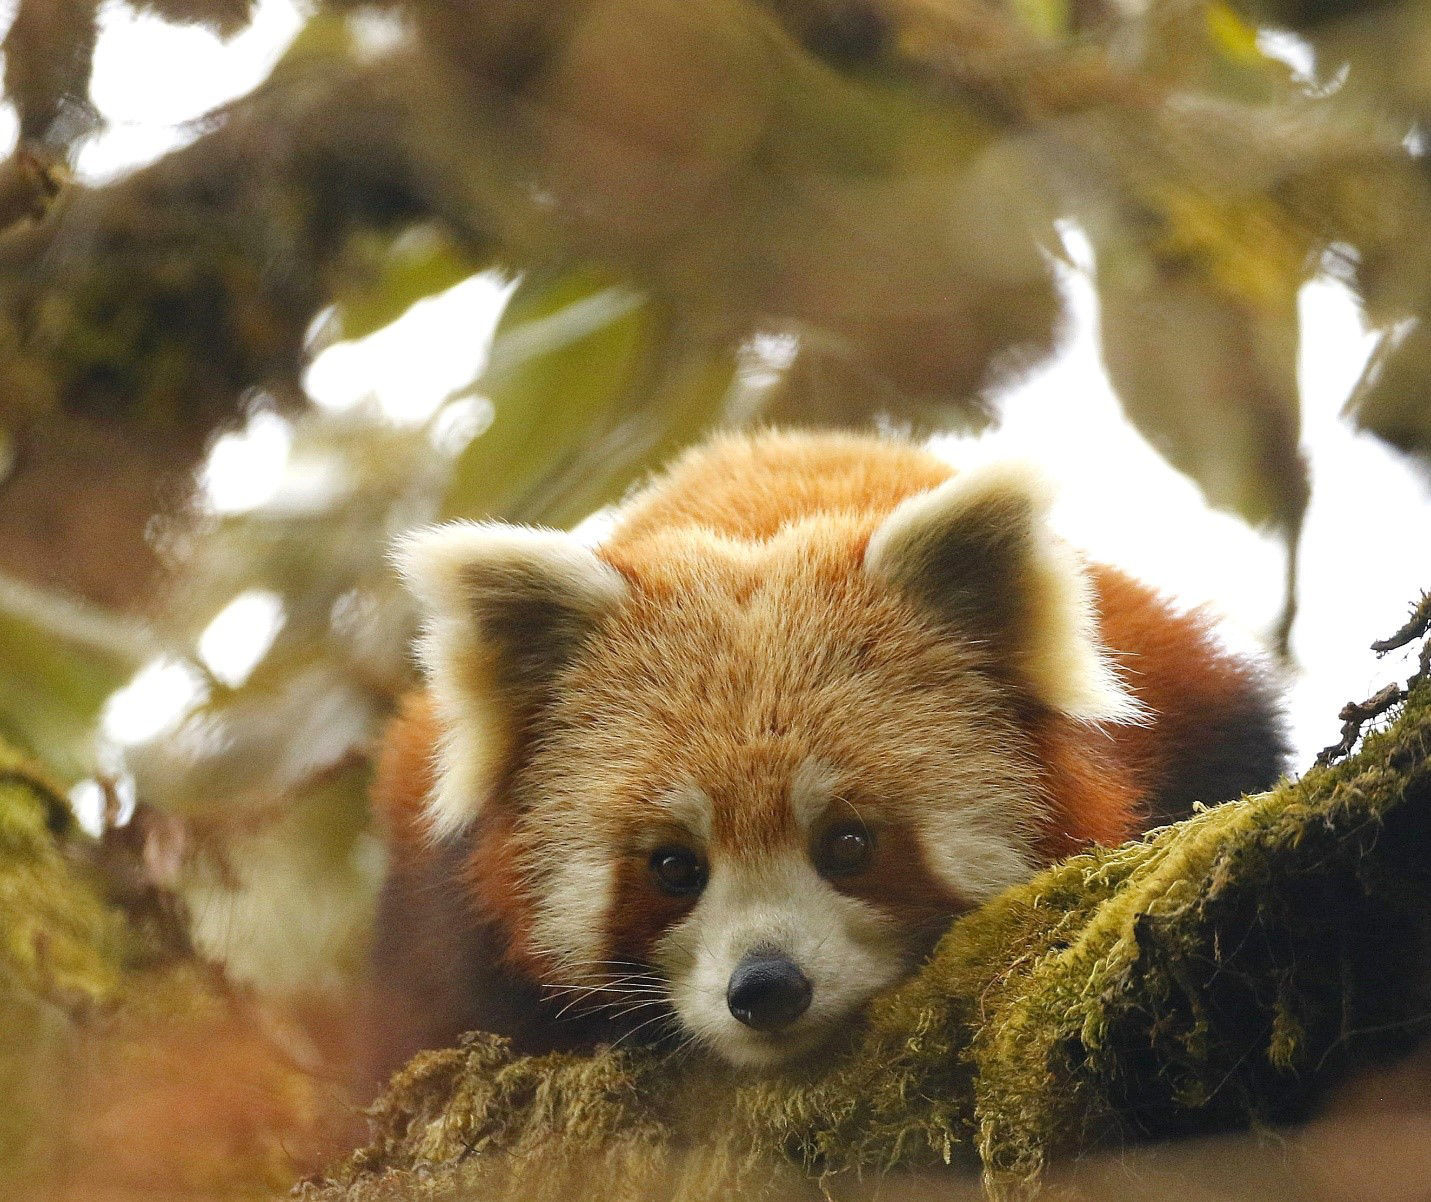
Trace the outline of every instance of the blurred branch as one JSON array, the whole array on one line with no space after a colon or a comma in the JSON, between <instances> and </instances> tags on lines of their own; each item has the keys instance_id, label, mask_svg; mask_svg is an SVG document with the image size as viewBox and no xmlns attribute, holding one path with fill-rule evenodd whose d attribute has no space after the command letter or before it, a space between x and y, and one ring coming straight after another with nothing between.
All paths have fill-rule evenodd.
<instances>
[{"instance_id":1,"label":"blurred branch","mask_svg":"<svg viewBox=\"0 0 1431 1202\"><path fill-rule=\"evenodd\" d=\"M0 233L26 219L37 221L42 218L62 187L65 176L59 168L34 151L21 147L9 158L0 163Z\"/></svg>"},{"instance_id":2,"label":"blurred branch","mask_svg":"<svg viewBox=\"0 0 1431 1202\"><path fill-rule=\"evenodd\" d=\"M88 604L75 597L40 588L0 571L0 612L44 630L58 639L109 657L128 661L136 669L146 660L159 653L161 645L150 626L136 619Z\"/></svg>"},{"instance_id":3,"label":"blurred branch","mask_svg":"<svg viewBox=\"0 0 1431 1202\"><path fill-rule=\"evenodd\" d=\"M249 23L259 0L128 0L137 11L150 12L169 22L204 25L213 29L222 36L232 35Z\"/></svg>"},{"instance_id":4,"label":"blurred branch","mask_svg":"<svg viewBox=\"0 0 1431 1202\"><path fill-rule=\"evenodd\" d=\"M394 231L436 209L476 259L483 239L448 201L429 195L413 155L411 90L424 80L356 66L291 69L242 105L217 116L209 133L151 166L104 188L68 187L40 222L24 222L0 235L0 347L14 350L0 359L0 415L18 447L17 469L2 486L7 520L0 524L0 566L47 584L61 584L97 601L133 607L142 600L157 565L147 535L153 516L188 496L194 469L216 429L233 420L253 388L263 383L274 397L296 398L309 324L342 282L367 271L367 260L353 255L354 231ZM58 560L38 547L61 536L69 552Z\"/></svg>"},{"instance_id":5,"label":"blurred branch","mask_svg":"<svg viewBox=\"0 0 1431 1202\"><path fill-rule=\"evenodd\" d=\"M97 34L96 27L99 0L20 0L3 46L5 60L4 91L18 111L21 142L47 146L52 151L61 152L95 124L96 117L88 98L88 83Z\"/></svg>"},{"instance_id":6,"label":"blurred branch","mask_svg":"<svg viewBox=\"0 0 1431 1202\"><path fill-rule=\"evenodd\" d=\"M212 429L248 387L296 379L311 317L355 269L352 235L436 219L483 260L530 271L597 261L694 324L720 325L732 348L761 330L801 328L839 342L880 406L909 421L924 411L977 413L979 394L1047 353L1060 311L1044 256L1059 209L1105 203L1149 209L1176 242L1208 212L1214 222L1262 207L1267 214L1235 248L1180 256L1193 290L1255 287L1265 253L1256 240L1284 225L1304 273L1333 238L1360 245L1362 232L1333 201L1345 173L1295 168L1286 114L1302 104L1282 69L1253 53L1231 73L1251 104L1189 106L1166 71L1124 66L1094 41L1069 42L1029 28L1015 13L974 1L872 0L868 3L619 0L543 5L414 0L389 6L409 14L418 36L392 57L358 63L336 14L318 16L266 87L217 116L194 144L106 189L74 189L43 227L4 244L0 277L15 284L11 316L19 341L64 404L119 406ZM1207 193L1206 167L1235 200Z\"/></svg>"}]
</instances>

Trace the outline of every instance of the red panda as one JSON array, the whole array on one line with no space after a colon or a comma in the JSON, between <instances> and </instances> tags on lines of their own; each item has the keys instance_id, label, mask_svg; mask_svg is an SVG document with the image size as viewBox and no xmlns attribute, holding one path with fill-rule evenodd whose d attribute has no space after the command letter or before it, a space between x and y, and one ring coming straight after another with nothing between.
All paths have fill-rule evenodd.
<instances>
[{"instance_id":1,"label":"red panda","mask_svg":"<svg viewBox=\"0 0 1431 1202\"><path fill-rule=\"evenodd\" d=\"M381 906L374 958L374 1064L385 1068L473 1027L504 1033L529 1052L632 1036L691 1040L735 1065L769 1065L800 1055L851 1023L866 1000L912 971L953 917L1078 848L1121 841L1190 807L1270 786L1286 755L1274 688L1264 667L1225 651L1202 615L1180 613L1127 575L1083 560L1047 529L1048 489L1029 468L1001 463L957 472L927 451L895 439L828 434L725 435L691 452L622 507L611 533L594 549L566 533L488 523L447 524L408 537L397 558L425 618L419 653L429 687L409 700L387 739L374 790L395 863Z\"/></svg>"}]
</instances>

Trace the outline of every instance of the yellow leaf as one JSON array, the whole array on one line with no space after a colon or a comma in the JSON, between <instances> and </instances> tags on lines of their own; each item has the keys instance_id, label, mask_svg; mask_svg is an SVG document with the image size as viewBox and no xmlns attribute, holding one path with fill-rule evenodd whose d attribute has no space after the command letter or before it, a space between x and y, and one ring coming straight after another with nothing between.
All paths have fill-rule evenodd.
<instances>
[{"instance_id":1,"label":"yellow leaf","mask_svg":"<svg viewBox=\"0 0 1431 1202\"><path fill-rule=\"evenodd\" d=\"M1215 47L1233 61L1250 66L1263 64L1267 59L1257 42L1258 29L1247 22L1227 4L1215 0L1206 7L1206 21L1209 34Z\"/></svg>"}]
</instances>

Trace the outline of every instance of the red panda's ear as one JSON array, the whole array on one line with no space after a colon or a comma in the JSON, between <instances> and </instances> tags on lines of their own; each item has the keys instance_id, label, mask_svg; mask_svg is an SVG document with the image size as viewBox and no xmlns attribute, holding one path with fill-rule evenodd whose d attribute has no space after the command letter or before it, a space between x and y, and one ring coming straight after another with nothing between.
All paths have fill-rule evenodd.
<instances>
[{"instance_id":1,"label":"red panda's ear","mask_svg":"<svg viewBox=\"0 0 1431 1202\"><path fill-rule=\"evenodd\" d=\"M1046 481L1029 464L1002 462L964 470L939 487L906 500L895 509L872 536L865 553L865 569L898 588L963 633L983 643L1036 698L1057 711L1084 721L1138 721L1144 710L1125 689L1098 638L1091 583L1078 556L1052 533L1046 520L1052 493Z\"/></svg>"},{"instance_id":2,"label":"red panda's ear","mask_svg":"<svg viewBox=\"0 0 1431 1202\"><path fill-rule=\"evenodd\" d=\"M438 526L404 538L394 555L405 582L418 601L424 623L418 651L443 730L436 785L427 806L435 835L459 830L478 812L514 749L518 730L547 695L552 680L604 614L621 602L627 591L623 576L569 534L501 524L465 522Z\"/></svg>"}]
</instances>

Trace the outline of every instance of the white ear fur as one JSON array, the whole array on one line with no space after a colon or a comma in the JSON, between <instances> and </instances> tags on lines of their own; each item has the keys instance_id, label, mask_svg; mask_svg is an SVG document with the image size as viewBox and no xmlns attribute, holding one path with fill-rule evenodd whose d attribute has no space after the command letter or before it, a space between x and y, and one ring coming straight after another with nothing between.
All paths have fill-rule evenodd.
<instances>
[{"instance_id":1,"label":"white ear fur","mask_svg":"<svg viewBox=\"0 0 1431 1202\"><path fill-rule=\"evenodd\" d=\"M1044 476L1030 464L1004 461L965 470L938 487L902 502L875 532L866 549L864 568L937 610L974 637L987 639L1013 658L1014 669L1033 695L1050 707L1076 719L1092 722L1137 722L1145 717L1144 707L1128 693L1099 640L1091 582L1077 555L1051 532L1047 520L1053 492Z\"/></svg>"},{"instance_id":2,"label":"white ear fur","mask_svg":"<svg viewBox=\"0 0 1431 1202\"><path fill-rule=\"evenodd\" d=\"M617 571L567 533L493 523L456 522L419 531L400 540L393 553L398 569L422 611L423 629L417 649L442 727L436 784L428 803L428 818L435 838L460 830L478 813L512 750L525 709L537 703L543 687L593 623L626 596L626 582Z\"/></svg>"}]
</instances>

